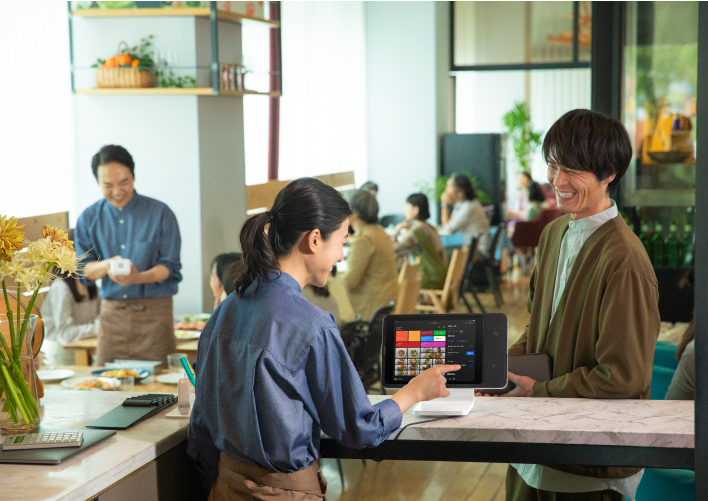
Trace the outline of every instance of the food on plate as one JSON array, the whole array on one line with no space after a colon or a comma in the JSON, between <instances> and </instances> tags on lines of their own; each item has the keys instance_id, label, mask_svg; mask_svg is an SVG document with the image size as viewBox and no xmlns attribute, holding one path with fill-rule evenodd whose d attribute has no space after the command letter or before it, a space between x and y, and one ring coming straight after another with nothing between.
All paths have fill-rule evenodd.
<instances>
[{"instance_id":1,"label":"food on plate","mask_svg":"<svg viewBox=\"0 0 708 501\"><path fill-rule=\"evenodd\" d=\"M398 368L400 370L405 370L405 365L399 365Z\"/></svg>"},{"instance_id":2,"label":"food on plate","mask_svg":"<svg viewBox=\"0 0 708 501\"><path fill-rule=\"evenodd\" d=\"M173 328L176 330L190 330L195 331L193 330L199 331L203 330L206 324L206 321L199 321L191 322L181 321L179 322L174 322Z\"/></svg>"},{"instance_id":3,"label":"food on plate","mask_svg":"<svg viewBox=\"0 0 708 501\"><path fill-rule=\"evenodd\" d=\"M405 375L405 374L403 370L399 370L397 373L398 376L402 376Z\"/></svg>"},{"instance_id":4,"label":"food on plate","mask_svg":"<svg viewBox=\"0 0 708 501\"><path fill-rule=\"evenodd\" d=\"M103 377L126 377L131 376L140 378L141 374L134 370L130 369L116 369L114 370L110 370L102 372L101 375Z\"/></svg>"},{"instance_id":5,"label":"food on plate","mask_svg":"<svg viewBox=\"0 0 708 501\"><path fill-rule=\"evenodd\" d=\"M417 364L418 362L418 360L414 358L410 360L410 363L413 364Z\"/></svg>"},{"instance_id":6,"label":"food on plate","mask_svg":"<svg viewBox=\"0 0 708 501\"><path fill-rule=\"evenodd\" d=\"M435 359L435 363L439 365L440 365L444 364L444 360L439 358L437 359Z\"/></svg>"},{"instance_id":7,"label":"food on plate","mask_svg":"<svg viewBox=\"0 0 708 501\"><path fill-rule=\"evenodd\" d=\"M431 348L424 348L423 351L425 353L429 353L433 352L433 349Z\"/></svg>"},{"instance_id":8,"label":"food on plate","mask_svg":"<svg viewBox=\"0 0 708 501\"><path fill-rule=\"evenodd\" d=\"M424 366L423 364L423 369L426 370L432 367L432 365L428 363L427 362Z\"/></svg>"},{"instance_id":9,"label":"food on plate","mask_svg":"<svg viewBox=\"0 0 708 501\"><path fill-rule=\"evenodd\" d=\"M398 359L396 363L400 364L404 364L406 363L406 359Z\"/></svg>"},{"instance_id":10,"label":"food on plate","mask_svg":"<svg viewBox=\"0 0 708 501\"><path fill-rule=\"evenodd\" d=\"M175 330L174 333L176 338L180 339L187 338L192 338L196 335L195 334L199 335L201 333L197 331L181 330Z\"/></svg>"},{"instance_id":11,"label":"food on plate","mask_svg":"<svg viewBox=\"0 0 708 501\"><path fill-rule=\"evenodd\" d=\"M401 357L405 356L406 353L405 350L401 350L403 349L399 350L398 351L398 355Z\"/></svg>"},{"instance_id":12,"label":"food on plate","mask_svg":"<svg viewBox=\"0 0 708 501\"><path fill-rule=\"evenodd\" d=\"M411 356L416 356L418 353L418 351L414 349L410 351Z\"/></svg>"},{"instance_id":13,"label":"food on plate","mask_svg":"<svg viewBox=\"0 0 708 501\"><path fill-rule=\"evenodd\" d=\"M112 390L112 386L110 382L101 381L97 379L88 379L78 383L73 386L80 390Z\"/></svg>"},{"instance_id":14,"label":"food on plate","mask_svg":"<svg viewBox=\"0 0 708 501\"><path fill-rule=\"evenodd\" d=\"M418 365L417 367L417 364L411 364L410 367L410 369L417 369Z\"/></svg>"},{"instance_id":15,"label":"food on plate","mask_svg":"<svg viewBox=\"0 0 708 501\"><path fill-rule=\"evenodd\" d=\"M417 375L417 371L415 370L410 370L409 373L409 375L413 376Z\"/></svg>"}]
</instances>

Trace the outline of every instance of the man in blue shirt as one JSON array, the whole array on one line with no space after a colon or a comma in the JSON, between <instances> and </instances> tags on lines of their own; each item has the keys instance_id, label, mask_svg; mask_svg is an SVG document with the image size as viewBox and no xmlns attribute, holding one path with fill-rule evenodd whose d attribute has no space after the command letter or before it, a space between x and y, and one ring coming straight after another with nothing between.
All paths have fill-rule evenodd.
<instances>
[{"instance_id":1,"label":"man in blue shirt","mask_svg":"<svg viewBox=\"0 0 708 501\"><path fill-rule=\"evenodd\" d=\"M128 151L121 146L106 145L92 158L92 171L105 198L87 208L78 219L75 231L77 254L86 254L84 274L86 281L101 279L102 284L99 294L102 299L96 365L102 365L115 359L159 360L166 364L166 355L177 351L173 329L172 295L176 295L181 278L180 248L181 242L178 224L174 214L166 204L138 194L134 188L134 161ZM131 259L130 275L113 275L110 271L110 260L122 258Z\"/></svg>"}]
</instances>

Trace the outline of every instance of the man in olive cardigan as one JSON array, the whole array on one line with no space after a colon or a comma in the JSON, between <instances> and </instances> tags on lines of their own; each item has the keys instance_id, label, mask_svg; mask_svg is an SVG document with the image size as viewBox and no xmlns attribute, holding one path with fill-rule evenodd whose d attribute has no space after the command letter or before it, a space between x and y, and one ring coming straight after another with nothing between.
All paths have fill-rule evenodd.
<instances>
[{"instance_id":1,"label":"man in olive cardigan","mask_svg":"<svg viewBox=\"0 0 708 501\"><path fill-rule=\"evenodd\" d=\"M544 383L510 373L509 378L517 386L504 396L617 399L649 399L654 350L660 327L657 280L643 245L626 224L609 195L627 169L632 155L630 139L621 123L588 110L573 110L561 117L547 133L543 147L550 182L554 189L559 209L569 214L555 220L545 228L539 243L537 265L531 278L528 302L530 322L520 340L509 349L509 357L542 352L549 355L552 365L552 379ZM623 500L623 494L633 500L643 469L622 467L511 464L506 475L507 500Z\"/></svg>"}]
</instances>

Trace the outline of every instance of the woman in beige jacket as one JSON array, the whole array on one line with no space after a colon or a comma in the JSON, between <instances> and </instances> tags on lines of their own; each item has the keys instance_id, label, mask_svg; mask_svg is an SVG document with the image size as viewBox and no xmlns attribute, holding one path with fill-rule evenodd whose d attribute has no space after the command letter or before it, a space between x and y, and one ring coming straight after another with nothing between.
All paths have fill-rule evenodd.
<instances>
[{"instance_id":1,"label":"woman in beige jacket","mask_svg":"<svg viewBox=\"0 0 708 501\"><path fill-rule=\"evenodd\" d=\"M378 216L378 203L372 194L359 190L348 197L353 213L350 219L350 224L355 230L347 260L348 266L344 279L355 314L361 315L363 320L368 321L379 308L396 300L398 292L398 281L394 250L391 239L377 222Z\"/></svg>"}]
</instances>

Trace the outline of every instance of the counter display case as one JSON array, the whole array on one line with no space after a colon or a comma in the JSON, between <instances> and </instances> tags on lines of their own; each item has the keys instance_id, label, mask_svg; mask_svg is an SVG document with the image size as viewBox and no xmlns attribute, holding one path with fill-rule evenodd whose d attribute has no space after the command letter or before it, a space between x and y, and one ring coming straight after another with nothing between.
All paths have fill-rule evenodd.
<instances>
[{"instance_id":1,"label":"counter display case","mask_svg":"<svg viewBox=\"0 0 708 501\"><path fill-rule=\"evenodd\" d=\"M623 70L623 107L622 120L629 133L633 148L633 159L622 182L621 207L646 245L647 251L656 268L684 268L692 266L693 258L692 245L694 221L696 160L696 105L698 18L698 2L629 2L625 4Z\"/></svg>"}]
</instances>

